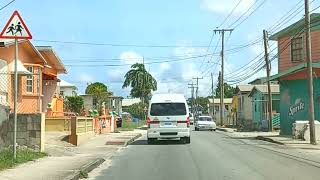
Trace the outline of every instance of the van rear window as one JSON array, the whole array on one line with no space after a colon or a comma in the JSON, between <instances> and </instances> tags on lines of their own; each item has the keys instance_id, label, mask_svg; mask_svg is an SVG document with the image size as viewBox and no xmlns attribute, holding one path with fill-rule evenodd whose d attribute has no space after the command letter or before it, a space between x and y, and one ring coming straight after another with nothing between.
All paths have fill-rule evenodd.
<instances>
[{"instance_id":1,"label":"van rear window","mask_svg":"<svg viewBox=\"0 0 320 180\"><path fill-rule=\"evenodd\" d=\"M152 116L170 116L185 115L187 114L186 109L185 103L154 103L152 104L151 105L150 115Z\"/></svg>"}]
</instances>

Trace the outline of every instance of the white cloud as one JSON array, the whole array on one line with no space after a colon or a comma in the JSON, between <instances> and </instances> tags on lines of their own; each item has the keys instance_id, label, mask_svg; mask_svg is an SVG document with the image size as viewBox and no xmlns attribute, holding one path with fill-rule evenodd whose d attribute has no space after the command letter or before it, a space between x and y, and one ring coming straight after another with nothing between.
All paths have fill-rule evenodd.
<instances>
[{"instance_id":1,"label":"white cloud","mask_svg":"<svg viewBox=\"0 0 320 180\"><path fill-rule=\"evenodd\" d=\"M222 14L226 14L230 13L235 6L239 1L240 0L223 0L225 1L217 0L202 0L201 5L202 8L215 13ZM255 1L256 0L242 0L242 1L239 5L235 10L233 14L233 15L237 15L245 13L248 9Z\"/></svg>"},{"instance_id":2,"label":"white cloud","mask_svg":"<svg viewBox=\"0 0 320 180\"><path fill-rule=\"evenodd\" d=\"M142 63L143 61L143 56L142 56L139 54L135 52L131 51L124 51L126 52L122 52L120 55L120 58L122 62L122 63L127 64Z\"/></svg>"},{"instance_id":3,"label":"white cloud","mask_svg":"<svg viewBox=\"0 0 320 180\"><path fill-rule=\"evenodd\" d=\"M89 74L82 72L79 76L80 81L85 82L93 82L95 78Z\"/></svg>"},{"instance_id":4,"label":"white cloud","mask_svg":"<svg viewBox=\"0 0 320 180\"><path fill-rule=\"evenodd\" d=\"M172 67L171 66L168 62L164 62L160 64L160 71L163 72L168 70Z\"/></svg>"}]
</instances>

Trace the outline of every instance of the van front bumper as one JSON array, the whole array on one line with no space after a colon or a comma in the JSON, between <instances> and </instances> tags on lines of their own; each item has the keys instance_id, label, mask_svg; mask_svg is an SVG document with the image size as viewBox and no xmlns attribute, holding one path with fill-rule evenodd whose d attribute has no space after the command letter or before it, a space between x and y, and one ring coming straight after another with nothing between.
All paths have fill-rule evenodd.
<instances>
[{"instance_id":1,"label":"van front bumper","mask_svg":"<svg viewBox=\"0 0 320 180\"><path fill-rule=\"evenodd\" d=\"M186 137L190 137L191 130L189 129L191 128L155 128L151 129L148 129L147 133L147 137L150 138L168 139L177 138Z\"/></svg>"}]
</instances>

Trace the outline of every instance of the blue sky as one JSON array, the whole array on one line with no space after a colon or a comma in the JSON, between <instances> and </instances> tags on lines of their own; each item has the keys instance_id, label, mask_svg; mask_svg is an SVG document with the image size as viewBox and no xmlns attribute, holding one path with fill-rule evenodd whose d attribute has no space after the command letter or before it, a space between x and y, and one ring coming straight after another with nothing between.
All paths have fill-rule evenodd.
<instances>
[{"instance_id":1,"label":"blue sky","mask_svg":"<svg viewBox=\"0 0 320 180\"><path fill-rule=\"evenodd\" d=\"M214 29L222 22L240 0L152 0L110 0L106 1L96 0L87 1L81 0L61 0L49 1L37 0L29 1L17 0L0 12L1 26L3 26L14 10L18 10L28 26L33 36L33 44L38 45L52 45L66 66L69 74L60 76L60 78L74 84L79 88L79 92L83 93L87 83L98 81L105 82L115 95L125 96L129 95L129 89L122 89L123 76L133 62L142 62L142 57L145 57L145 62L164 61L177 56L186 58L213 52L219 38L218 34L213 36L211 47L207 50L208 45ZM158 81L158 92L178 92L190 95L187 84L191 82L192 77L201 76L205 77L200 82L200 95L207 96L210 91L210 72L214 72L214 78L216 82L220 60L217 55L212 58L198 58L175 62L167 62L156 64L147 64L146 66L150 73L155 76ZM226 34L226 49L230 49L262 37L262 29L268 29L288 11L301 0L268 0L242 24L236 28L231 35ZM226 52L226 74L231 73L236 69L245 64L262 52L262 42L232 54ZM36 40L51 40L85 42L111 44L158 45L170 45L170 47L153 48L147 47L123 47L69 44L42 42ZM226 28L246 11L256 1L258 5L262 0L243 0L222 28ZM302 12L294 18L282 26L282 28L290 24L303 16ZM277 73L277 64L273 63L272 73ZM121 64L121 67L107 67L102 65ZM266 75L264 70L256 74L256 77ZM10 0L0 1L0 6L6 4ZM311 7L315 7L320 4L317 0ZM220 51L220 41L216 53ZM241 83L249 82L253 77ZM85 65L95 65L89 67Z\"/></svg>"}]
</instances>

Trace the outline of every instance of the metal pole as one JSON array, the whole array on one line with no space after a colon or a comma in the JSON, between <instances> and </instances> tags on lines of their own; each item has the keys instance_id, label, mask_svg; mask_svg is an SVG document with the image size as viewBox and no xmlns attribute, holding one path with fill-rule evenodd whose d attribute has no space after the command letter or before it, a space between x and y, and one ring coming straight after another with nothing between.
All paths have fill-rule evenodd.
<instances>
[{"instance_id":1,"label":"metal pole","mask_svg":"<svg viewBox=\"0 0 320 180\"><path fill-rule=\"evenodd\" d=\"M268 120L269 127L268 125L270 133L271 132L273 131L272 116L272 97L271 93L270 78L270 67L269 60L268 45L268 41L267 39L268 35L266 30L263 30L264 45L265 55L266 66L267 76L268 95L268 116L269 122Z\"/></svg>"},{"instance_id":2,"label":"metal pole","mask_svg":"<svg viewBox=\"0 0 320 180\"><path fill-rule=\"evenodd\" d=\"M18 41L19 40L15 39L15 50L14 67L14 121L13 144L13 155L15 160L17 157L16 141L17 131L17 105L18 81L17 65L18 61Z\"/></svg>"},{"instance_id":3,"label":"metal pole","mask_svg":"<svg viewBox=\"0 0 320 180\"><path fill-rule=\"evenodd\" d=\"M312 67L311 46L310 26L310 22L309 5L309 0L305 0L305 22L306 50L307 73L308 85L309 105L309 121L310 127L309 125L310 131L310 144L316 145L317 144L315 136L315 126L314 122L315 118L314 111L314 107L313 88L313 79L312 75L313 71Z\"/></svg>"}]
</instances>

